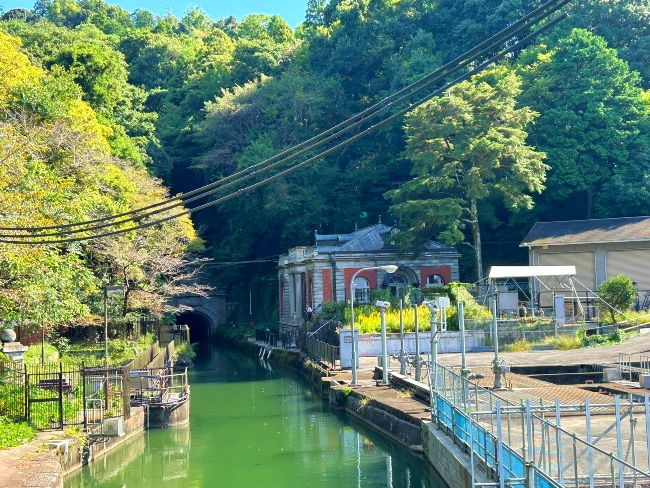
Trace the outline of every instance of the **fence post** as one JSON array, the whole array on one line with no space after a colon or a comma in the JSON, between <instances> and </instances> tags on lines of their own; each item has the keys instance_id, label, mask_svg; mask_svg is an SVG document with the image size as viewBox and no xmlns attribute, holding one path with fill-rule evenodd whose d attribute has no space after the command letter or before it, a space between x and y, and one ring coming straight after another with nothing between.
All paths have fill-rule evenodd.
<instances>
[{"instance_id":1,"label":"fence post","mask_svg":"<svg viewBox=\"0 0 650 488\"><path fill-rule=\"evenodd\" d=\"M82 388L83 413L83 418L84 430L87 430L87 414L86 391L86 383L85 366L85 362L86 361L82 360L81 370Z\"/></svg>"},{"instance_id":2,"label":"fence post","mask_svg":"<svg viewBox=\"0 0 650 488\"><path fill-rule=\"evenodd\" d=\"M24 415L27 420L29 420L29 377L28 373L27 366L28 365L24 364L24 396L25 394L24 403L25 415Z\"/></svg>"},{"instance_id":3,"label":"fence post","mask_svg":"<svg viewBox=\"0 0 650 488\"><path fill-rule=\"evenodd\" d=\"M501 404L500 400L496 400L496 411L497 433L497 455L499 484L500 488L505 488L503 453L502 428L501 408Z\"/></svg>"},{"instance_id":4,"label":"fence post","mask_svg":"<svg viewBox=\"0 0 650 488\"><path fill-rule=\"evenodd\" d=\"M130 369L128 365L123 367L122 372L122 381L123 403L123 412L125 420L130 418Z\"/></svg>"},{"instance_id":5,"label":"fence post","mask_svg":"<svg viewBox=\"0 0 650 488\"><path fill-rule=\"evenodd\" d=\"M64 426L64 420L63 397L63 377L62 364L63 363L59 362L59 370L58 393L59 415L59 425L62 430Z\"/></svg>"}]
</instances>

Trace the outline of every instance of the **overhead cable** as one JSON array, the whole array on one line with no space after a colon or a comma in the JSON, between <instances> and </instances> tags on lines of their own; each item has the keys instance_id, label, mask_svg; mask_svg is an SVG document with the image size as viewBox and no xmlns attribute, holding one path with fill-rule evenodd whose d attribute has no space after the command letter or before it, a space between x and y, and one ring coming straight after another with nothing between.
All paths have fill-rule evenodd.
<instances>
[{"instance_id":1,"label":"overhead cable","mask_svg":"<svg viewBox=\"0 0 650 488\"><path fill-rule=\"evenodd\" d=\"M285 164L292 160L325 144L358 127L381 114L386 113L389 109L406 102L411 97L468 65L534 24L544 19L567 4L570 0L550 0L493 36L423 78L400 90L354 116L306 141L284 151L264 161L197 189L142 208L106 217L74 223L39 227L0 227L0 230L18 232L30 232L26 235L14 234L0 234L0 238L52 237L94 231L134 222L138 223L146 218L206 197L228 187L247 180ZM34 236L34 232L61 228L62 232L45 233ZM116 219L128 216L130 218L114 221ZM86 226L96 223L102 224L90 227ZM82 226L86 228L73 229Z\"/></svg>"},{"instance_id":2,"label":"overhead cable","mask_svg":"<svg viewBox=\"0 0 650 488\"><path fill-rule=\"evenodd\" d=\"M390 123L452 87L461 82L480 72L488 66L501 59L509 53L522 47L542 32L546 31L565 18L568 15L564 12L521 40L510 46L476 67L428 95L346 140L306 160L269 177L214 200L194 208L185 210L181 212L135 226L110 232L74 238L67 238L48 240L15 240L22 238L38 238L43 236L12 236L0 239L0 242L15 244L61 244L88 240L111 236L140 229L148 228L221 203L249 192L270 182L283 177L324 157L347 146ZM67 233L58 233L55 235L64 237Z\"/></svg>"}]
</instances>

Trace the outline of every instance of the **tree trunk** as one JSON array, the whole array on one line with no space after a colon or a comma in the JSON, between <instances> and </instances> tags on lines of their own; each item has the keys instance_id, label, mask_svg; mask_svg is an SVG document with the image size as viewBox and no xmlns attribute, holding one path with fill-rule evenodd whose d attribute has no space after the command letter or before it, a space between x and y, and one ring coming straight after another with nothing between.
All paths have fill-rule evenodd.
<instances>
[{"instance_id":1,"label":"tree trunk","mask_svg":"<svg viewBox=\"0 0 650 488\"><path fill-rule=\"evenodd\" d=\"M477 202L475 199L470 202L470 218L472 230L476 270L477 278L479 289L479 294L482 294L483 286L482 281L484 277L483 268L482 257L481 236L479 224Z\"/></svg>"},{"instance_id":2,"label":"tree trunk","mask_svg":"<svg viewBox=\"0 0 650 488\"><path fill-rule=\"evenodd\" d=\"M593 191L590 187L587 190L587 214L586 218L590 219L592 218L593 210Z\"/></svg>"}]
</instances>

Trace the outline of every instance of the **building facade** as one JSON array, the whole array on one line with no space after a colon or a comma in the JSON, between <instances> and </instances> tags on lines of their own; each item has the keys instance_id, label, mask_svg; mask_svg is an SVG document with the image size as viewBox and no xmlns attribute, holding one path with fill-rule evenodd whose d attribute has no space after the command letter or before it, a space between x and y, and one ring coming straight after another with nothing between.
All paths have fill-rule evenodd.
<instances>
[{"instance_id":1,"label":"building facade","mask_svg":"<svg viewBox=\"0 0 650 488\"><path fill-rule=\"evenodd\" d=\"M394 293L407 286L440 286L459 279L458 268L458 253L455 248L431 241L424 252L420 253L417 258L407 256L397 257L397 250L391 238L400 229L379 223L347 234L325 235L315 234L315 245L297 247L289 250L288 254L280 256L278 266L280 318L280 331L301 326L306 318L307 306L316 311L324 302L350 300L350 282L354 274L361 269L386 265L398 265L396 273L389 274L381 270L364 270L357 275L354 285L355 299L362 303L369 303L372 290L388 288Z\"/></svg>"},{"instance_id":2,"label":"building facade","mask_svg":"<svg viewBox=\"0 0 650 488\"><path fill-rule=\"evenodd\" d=\"M597 290L606 279L622 274L636 282L639 292L650 291L650 216L615 218L574 221L540 222L534 225L520 246L529 248L529 264L536 266L559 265L575 265L577 274L575 285L577 290Z\"/></svg>"}]
</instances>

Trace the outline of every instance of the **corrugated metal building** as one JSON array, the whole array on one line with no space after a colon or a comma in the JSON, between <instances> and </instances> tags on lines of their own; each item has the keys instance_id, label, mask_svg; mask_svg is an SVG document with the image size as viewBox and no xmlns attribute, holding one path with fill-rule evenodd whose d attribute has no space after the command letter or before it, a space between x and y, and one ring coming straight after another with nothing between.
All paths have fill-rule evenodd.
<instances>
[{"instance_id":1,"label":"corrugated metal building","mask_svg":"<svg viewBox=\"0 0 650 488\"><path fill-rule=\"evenodd\" d=\"M622 274L632 278L640 291L650 290L650 216L633 217L599 219L572 221L540 222L534 225L523 241L520 246L529 248L529 264L536 266L563 265L575 265L580 284L576 282L576 288L581 289L597 290L601 283L607 279Z\"/></svg>"}]
</instances>

